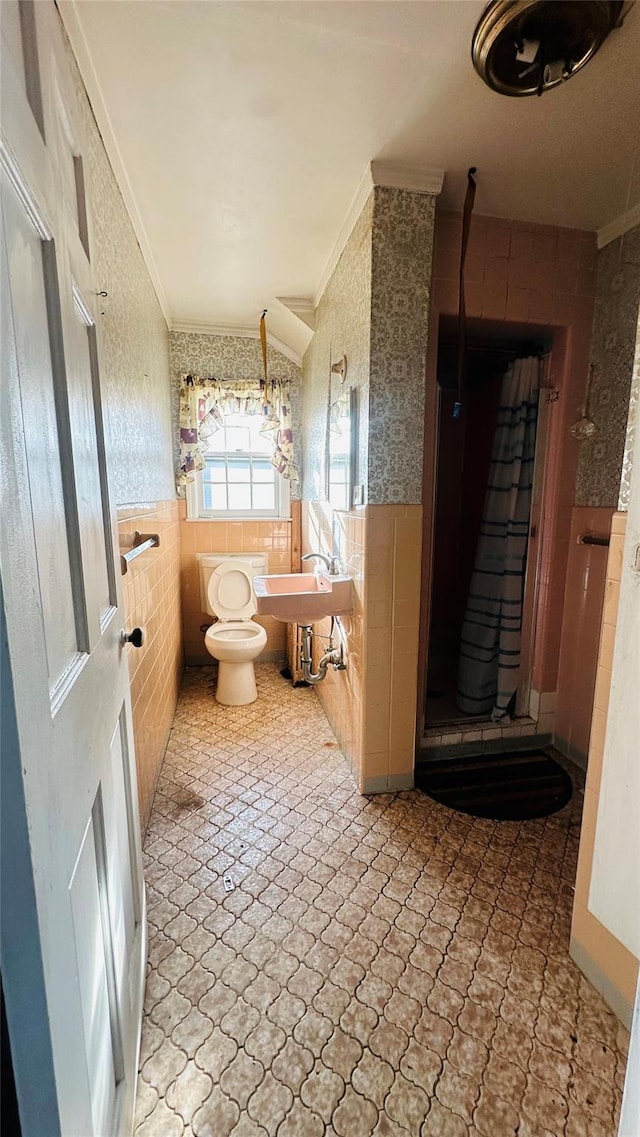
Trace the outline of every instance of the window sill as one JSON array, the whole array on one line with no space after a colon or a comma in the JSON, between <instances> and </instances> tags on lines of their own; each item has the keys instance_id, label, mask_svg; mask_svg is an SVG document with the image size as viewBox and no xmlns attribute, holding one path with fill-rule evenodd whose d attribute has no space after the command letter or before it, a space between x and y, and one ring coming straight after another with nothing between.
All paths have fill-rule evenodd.
<instances>
[{"instance_id":1,"label":"window sill","mask_svg":"<svg viewBox=\"0 0 640 1137\"><path fill-rule=\"evenodd\" d=\"M232 522L263 523L267 524L285 522L291 524L292 518L288 516L232 515L227 516L207 517L185 517L186 522L202 523L206 524Z\"/></svg>"}]
</instances>

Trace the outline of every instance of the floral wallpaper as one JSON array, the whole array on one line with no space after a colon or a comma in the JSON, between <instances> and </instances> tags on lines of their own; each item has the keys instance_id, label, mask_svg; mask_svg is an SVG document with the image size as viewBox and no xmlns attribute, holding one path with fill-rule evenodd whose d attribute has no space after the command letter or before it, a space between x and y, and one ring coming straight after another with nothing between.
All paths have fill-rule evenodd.
<instances>
[{"instance_id":1,"label":"floral wallpaper","mask_svg":"<svg viewBox=\"0 0 640 1137\"><path fill-rule=\"evenodd\" d=\"M171 331L170 336L171 369L174 382L178 382L182 373L194 371L203 377L246 380L263 378L263 367L260 340L228 335L217 335L189 332ZM300 382L301 368L269 344L267 350L268 373L271 378L288 379L295 384Z\"/></svg>"},{"instance_id":2,"label":"floral wallpaper","mask_svg":"<svg viewBox=\"0 0 640 1137\"><path fill-rule=\"evenodd\" d=\"M371 308L371 242L374 196L372 192L357 221L316 310L314 335L303 359L303 499L309 501L317 501L326 499L327 429L331 363L347 355L346 387L359 387L359 405L358 428L359 448L356 482L366 482L368 425L368 397ZM334 377L331 388L334 398L341 379Z\"/></svg>"},{"instance_id":3,"label":"floral wallpaper","mask_svg":"<svg viewBox=\"0 0 640 1137\"><path fill-rule=\"evenodd\" d=\"M376 186L372 238L372 280L369 400L368 499L371 504L422 503L423 430L430 287L435 219L435 196Z\"/></svg>"},{"instance_id":4,"label":"floral wallpaper","mask_svg":"<svg viewBox=\"0 0 640 1137\"><path fill-rule=\"evenodd\" d=\"M621 474L627 495L631 463L623 465L630 406L630 397L640 298L640 226L605 247L598 253L597 286L591 352L592 376L588 412L599 428L593 438L581 443L576 490L576 505L594 507L617 507L621 486Z\"/></svg>"},{"instance_id":5,"label":"floral wallpaper","mask_svg":"<svg viewBox=\"0 0 640 1137\"><path fill-rule=\"evenodd\" d=\"M98 325L104 414L109 447L111 486L116 506L175 498L175 486L172 453L173 426L167 326L104 147L74 57L63 30L82 121L82 134L88 145L84 160L90 227L90 250L97 289L108 294L100 299Z\"/></svg>"},{"instance_id":6,"label":"floral wallpaper","mask_svg":"<svg viewBox=\"0 0 640 1137\"><path fill-rule=\"evenodd\" d=\"M359 387L359 441L356 481L365 484L366 501L373 504L420 503L422 499L422 469L424 396L432 249L435 218L435 197L384 187L375 187L356 224L317 309L314 337L303 359L304 498L311 501L325 499L327 414L329 398L335 398L341 382L333 377L330 388L330 364L347 354L346 386Z\"/></svg>"},{"instance_id":7,"label":"floral wallpaper","mask_svg":"<svg viewBox=\"0 0 640 1137\"><path fill-rule=\"evenodd\" d=\"M174 459L177 468L179 451L178 410L182 375L192 373L200 376L232 380L260 380L264 374L260 340L234 336L223 336L200 333L171 331L170 336L170 360L174 408ZM302 467L302 375L301 368L269 344L267 350L267 366L269 379L288 380L290 393L294 464L299 472ZM291 492L292 501L300 498L300 489L297 483L292 483Z\"/></svg>"}]
</instances>

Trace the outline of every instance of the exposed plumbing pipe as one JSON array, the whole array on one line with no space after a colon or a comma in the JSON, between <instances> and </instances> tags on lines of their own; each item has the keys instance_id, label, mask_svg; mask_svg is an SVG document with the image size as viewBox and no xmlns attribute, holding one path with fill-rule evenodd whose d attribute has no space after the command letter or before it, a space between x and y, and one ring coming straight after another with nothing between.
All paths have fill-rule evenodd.
<instances>
[{"instance_id":1,"label":"exposed plumbing pipe","mask_svg":"<svg viewBox=\"0 0 640 1137\"><path fill-rule=\"evenodd\" d=\"M302 634L301 655L302 672L304 680L312 686L320 682L325 678L329 665L333 666L337 670L346 670L342 642L336 649L332 645L332 636L335 618L332 618L331 631L329 638L329 649L320 659L317 673L312 673L312 642L313 632L312 625L301 625Z\"/></svg>"}]
</instances>

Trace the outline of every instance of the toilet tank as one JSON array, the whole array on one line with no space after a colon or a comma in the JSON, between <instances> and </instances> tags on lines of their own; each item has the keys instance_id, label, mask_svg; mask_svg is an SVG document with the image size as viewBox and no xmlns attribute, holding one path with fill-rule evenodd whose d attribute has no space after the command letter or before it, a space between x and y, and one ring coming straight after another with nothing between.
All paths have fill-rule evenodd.
<instances>
[{"instance_id":1,"label":"toilet tank","mask_svg":"<svg viewBox=\"0 0 640 1137\"><path fill-rule=\"evenodd\" d=\"M200 553L195 556L198 563L201 605L201 611L213 615L209 607L208 596L208 585L210 576L220 564L229 561L237 560L248 566L252 576L261 575L268 572L268 558L266 553L214 553L208 554Z\"/></svg>"}]
</instances>

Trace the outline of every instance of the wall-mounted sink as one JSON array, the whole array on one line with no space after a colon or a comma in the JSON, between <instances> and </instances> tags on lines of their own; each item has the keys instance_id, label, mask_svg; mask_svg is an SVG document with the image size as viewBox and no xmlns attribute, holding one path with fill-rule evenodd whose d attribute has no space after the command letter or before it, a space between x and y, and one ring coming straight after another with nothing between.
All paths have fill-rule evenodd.
<instances>
[{"instance_id":1,"label":"wall-mounted sink","mask_svg":"<svg viewBox=\"0 0 640 1137\"><path fill-rule=\"evenodd\" d=\"M352 579L347 575L331 575L318 568L314 573L267 575L254 577L253 582L258 614L269 615L281 621L309 625L327 616L349 614L352 610Z\"/></svg>"}]
</instances>

